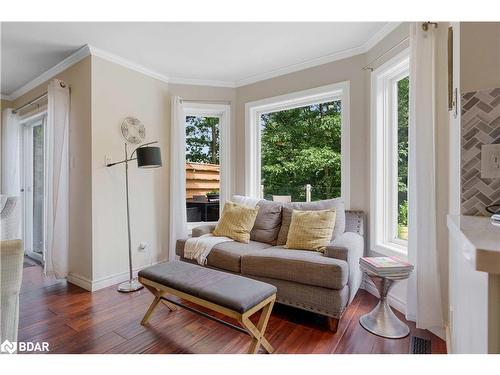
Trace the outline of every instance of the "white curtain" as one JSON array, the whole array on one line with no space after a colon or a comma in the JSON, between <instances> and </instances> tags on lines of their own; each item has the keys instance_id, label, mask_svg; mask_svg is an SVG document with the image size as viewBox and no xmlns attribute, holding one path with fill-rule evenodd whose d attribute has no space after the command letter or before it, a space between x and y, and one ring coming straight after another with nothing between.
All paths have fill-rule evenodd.
<instances>
[{"instance_id":1,"label":"white curtain","mask_svg":"<svg viewBox=\"0 0 500 375\"><path fill-rule=\"evenodd\" d=\"M46 193L45 211L46 221L46 241L45 274L54 274L58 278L65 278L68 272L69 224L69 129L70 95L69 88L61 81L54 79L48 85L48 103L47 120L45 130L46 160L47 164L45 185Z\"/></svg>"},{"instance_id":2,"label":"white curtain","mask_svg":"<svg viewBox=\"0 0 500 375\"><path fill-rule=\"evenodd\" d=\"M8 108L3 111L2 124L2 177L1 188L2 194L14 196L20 196L21 173L20 160L20 121L18 115L13 113L12 109Z\"/></svg>"},{"instance_id":3,"label":"white curtain","mask_svg":"<svg viewBox=\"0 0 500 375\"><path fill-rule=\"evenodd\" d=\"M428 31L423 31L420 23L413 23L410 28L410 114L409 137L409 237L408 250L410 262L415 265L415 270L408 282L406 319L415 321L418 328L427 329L442 336L443 326L443 320L440 281L438 265L436 230L436 150L435 131L436 117L435 98L436 94L435 65L436 56L434 28L430 27Z\"/></svg>"},{"instance_id":4,"label":"white curtain","mask_svg":"<svg viewBox=\"0 0 500 375\"><path fill-rule=\"evenodd\" d=\"M185 123L184 112L181 98L177 96L173 96L171 103L171 117L170 140L170 183L169 218L169 260L176 259L175 250L176 239L187 237L188 232L187 226L185 178Z\"/></svg>"}]
</instances>

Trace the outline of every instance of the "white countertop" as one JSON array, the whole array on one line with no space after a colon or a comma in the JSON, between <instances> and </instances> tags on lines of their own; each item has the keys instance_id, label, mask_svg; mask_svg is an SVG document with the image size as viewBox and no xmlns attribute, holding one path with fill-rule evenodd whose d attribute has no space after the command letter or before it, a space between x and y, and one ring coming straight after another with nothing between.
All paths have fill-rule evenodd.
<instances>
[{"instance_id":1,"label":"white countertop","mask_svg":"<svg viewBox=\"0 0 500 375\"><path fill-rule=\"evenodd\" d=\"M475 254L471 254L471 259L475 259L476 269L480 271L497 274L500 274L500 227L492 225L489 217L470 216L448 215L447 220L448 227L451 233L458 236L461 241L466 241L466 245L474 250ZM467 256L465 251L463 255Z\"/></svg>"}]
</instances>

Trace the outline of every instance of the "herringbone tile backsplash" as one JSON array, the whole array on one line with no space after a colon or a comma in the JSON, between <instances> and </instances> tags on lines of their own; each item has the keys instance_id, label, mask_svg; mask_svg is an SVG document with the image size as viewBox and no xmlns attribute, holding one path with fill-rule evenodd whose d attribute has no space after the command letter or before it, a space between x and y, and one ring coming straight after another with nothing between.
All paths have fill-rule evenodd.
<instances>
[{"instance_id":1,"label":"herringbone tile backsplash","mask_svg":"<svg viewBox=\"0 0 500 375\"><path fill-rule=\"evenodd\" d=\"M500 202L500 178L493 179L481 178L481 145L500 143L500 88L469 92L462 95L461 142L461 210L463 215L486 216L491 215L484 208L489 205Z\"/></svg>"}]
</instances>

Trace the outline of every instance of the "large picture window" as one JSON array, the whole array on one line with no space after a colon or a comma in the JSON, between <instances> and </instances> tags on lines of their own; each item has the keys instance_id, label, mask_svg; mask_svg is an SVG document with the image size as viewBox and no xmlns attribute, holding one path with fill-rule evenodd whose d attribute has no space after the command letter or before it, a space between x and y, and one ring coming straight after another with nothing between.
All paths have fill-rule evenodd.
<instances>
[{"instance_id":1,"label":"large picture window","mask_svg":"<svg viewBox=\"0 0 500 375\"><path fill-rule=\"evenodd\" d=\"M407 50L383 65L372 73L372 201L373 218L371 231L372 249L380 253L388 255L403 255L407 254L408 224L408 136L409 112L409 56Z\"/></svg>"},{"instance_id":2,"label":"large picture window","mask_svg":"<svg viewBox=\"0 0 500 375\"><path fill-rule=\"evenodd\" d=\"M264 197L271 200L273 196L285 196L294 201L304 201L308 199L307 194L309 188L311 200L327 199L341 196L341 99L327 102L321 102L302 107L262 114L260 118L261 132L261 181Z\"/></svg>"},{"instance_id":3,"label":"large picture window","mask_svg":"<svg viewBox=\"0 0 500 375\"><path fill-rule=\"evenodd\" d=\"M247 142L246 157L246 195L258 196L271 200L302 201L334 198L342 196L348 207L349 203L349 180L348 176L349 164L348 150L349 138L349 82L336 84L303 91L246 104L246 138Z\"/></svg>"}]
</instances>

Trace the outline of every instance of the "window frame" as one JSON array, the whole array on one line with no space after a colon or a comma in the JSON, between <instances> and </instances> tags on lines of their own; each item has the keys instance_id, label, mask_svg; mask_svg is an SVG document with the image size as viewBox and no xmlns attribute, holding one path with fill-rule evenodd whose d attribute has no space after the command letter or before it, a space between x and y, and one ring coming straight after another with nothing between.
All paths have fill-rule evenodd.
<instances>
[{"instance_id":1,"label":"window frame","mask_svg":"<svg viewBox=\"0 0 500 375\"><path fill-rule=\"evenodd\" d=\"M253 197L261 197L261 143L260 116L265 113L276 112L321 103L337 100L341 100L341 195L344 200L346 209L350 208L350 157L349 153L350 147L350 81L344 81L333 84L264 99L246 103L245 108L245 178L245 195Z\"/></svg>"},{"instance_id":2,"label":"window frame","mask_svg":"<svg viewBox=\"0 0 500 375\"><path fill-rule=\"evenodd\" d=\"M185 127L185 120L187 116L210 117L219 117L219 129L220 145L219 152L220 174L220 187L219 208L221 212L225 202L231 199L232 188L231 183L230 130L230 105L226 104L204 103L183 101L183 122ZM210 222L187 222L187 227L189 231L198 226L208 224L215 224L216 222ZM186 137L185 132L184 128L184 137ZM184 184L186 187L186 180Z\"/></svg>"},{"instance_id":3,"label":"window frame","mask_svg":"<svg viewBox=\"0 0 500 375\"><path fill-rule=\"evenodd\" d=\"M371 75L371 174L371 209L372 213L371 228L371 249L383 255L407 258L408 248L408 241L397 238L398 220L398 107L397 85L399 81L409 75L409 50L406 49L373 71Z\"/></svg>"}]
</instances>

